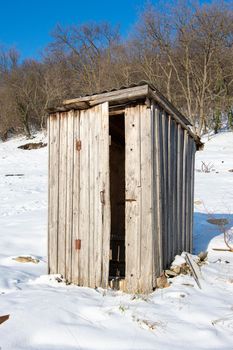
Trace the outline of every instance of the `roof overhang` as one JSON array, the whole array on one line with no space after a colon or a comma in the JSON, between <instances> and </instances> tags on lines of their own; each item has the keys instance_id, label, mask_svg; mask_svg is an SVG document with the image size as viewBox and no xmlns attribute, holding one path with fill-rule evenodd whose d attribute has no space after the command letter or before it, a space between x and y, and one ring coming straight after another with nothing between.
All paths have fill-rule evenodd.
<instances>
[{"instance_id":1,"label":"roof overhang","mask_svg":"<svg viewBox=\"0 0 233 350\"><path fill-rule=\"evenodd\" d=\"M173 117L183 128L187 130L191 137L193 137L199 149L203 145L201 142L199 137L192 132L190 128L192 125L188 119L179 111L175 108L173 104L166 99L154 86L148 83L143 82L138 85L129 87L124 87L119 89L101 93L70 99L64 100L61 106L59 107L49 109L49 113L64 112L71 110L81 110L90 108L101 103L108 102L110 109L118 106L122 109L128 104L135 103L140 100L152 100L156 103L161 106L163 110Z\"/></svg>"}]
</instances>

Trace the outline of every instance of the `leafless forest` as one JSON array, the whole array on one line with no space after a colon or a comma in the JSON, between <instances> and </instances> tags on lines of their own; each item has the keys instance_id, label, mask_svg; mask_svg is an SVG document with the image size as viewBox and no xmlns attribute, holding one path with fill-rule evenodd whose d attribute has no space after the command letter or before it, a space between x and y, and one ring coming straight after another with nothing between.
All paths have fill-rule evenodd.
<instances>
[{"instance_id":1,"label":"leafless forest","mask_svg":"<svg viewBox=\"0 0 233 350\"><path fill-rule=\"evenodd\" d=\"M11 133L26 133L29 137L33 131L46 128L47 109L58 104L64 99L120 87L146 80L152 83L190 119L194 126L194 130L198 135L212 127L216 133L221 126L221 116L228 118L228 128L233 128L233 8L230 3L218 2L200 6L183 1L172 7L156 7L148 4L140 15L127 37L121 38L120 29L108 23L90 23L67 27L57 26L53 31L50 45L45 48L41 58L37 60L28 59L21 61L19 52L12 48L0 47L0 137L5 140Z\"/></svg>"}]
</instances>

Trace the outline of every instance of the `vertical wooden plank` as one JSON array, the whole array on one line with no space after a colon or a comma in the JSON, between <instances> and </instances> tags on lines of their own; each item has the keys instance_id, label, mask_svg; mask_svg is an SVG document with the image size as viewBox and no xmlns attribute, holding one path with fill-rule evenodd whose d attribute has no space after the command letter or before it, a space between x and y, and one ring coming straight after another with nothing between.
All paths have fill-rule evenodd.
<instances>
[{"instance_id":1,"label":"vertical wooden plank","mask_svg":"<svg viewBox=\"0 0 233 350\"><path fill-rule=\"evenodd\" d=\"M186 160L186 164L185 183L185 202L186 200L185 207L185 235L186 237L185 242L186 242L185 246L185 250L188 251L189 251L190 241L190 234L189 230L190 228L189 224L190 224L189 220L190 204L190 144L189 135L187 135L187 141L186 146L187 144Z\"/></svg>"},{"instance_id":2,"label":"vertical wooden plank","mask_svg":"<svg viewBox=\"0 0 233 350\"><path fill-rule=\"evenodd\" d=\"M152 179L152 280L153 288L157 287L156 286L156 279L157 269L159 265L157 249L158 245L157 216L157 197L156 172L156 161L155 138L155 109L153 101L152 100L150 109L151 119L151 149L152 155L151 153L152 163L151 175Z\"/></svg>"},{"instance_id":3,"label":"vertical wooden plank","mask_svg":"<svg viewBox=\"0 0 233 350\"><path fill-rule=\"evenodd\" d=\"M74 156L73 163L73 223L72 252L72 282L76 284L80 284L79 276L80 266L79 260L80 256L80 251L75 249L75 241L80 239L79 226L80 191L80 150L77 149L76 145L80 140L80 133L79 126L80 112L75 110L74 115L74 135L73 152Z\"/></svg>"},{"instance_id":4,"label":"vertical wooden plank","mask_svg":"<svg viewBox=\"0 0 233 350\"><path fill-rule=\"evenodd\" d=\"M102 185L101 170L99 167L103 160L101 153L101 134L102 118L101 111L98 106L95 110L96 114L96 118L98 118L96 125L96 148L95 167L97 171L96 176L96 182L95 205L96 209L95 226L95 233L94 231L95 239L95 262L96 266L95 277L95 284L100 287L101 283L101 277L102 273L101 268L102 254L103 246L102 248L103 241L102 236L103 232L102 221L103 220L102 213L104 206L105 197L104 188Z\"/></svg>"},{"instance_id":5,"label":"vertical wooden plank","mask_svg":"<svg viewBox=\"0 0 233 350\"><path fill-rule=\"evenodd\" d=\"M58 216L59 220L58 227L58 273L62 274L65 278L66 270L66 203L66 195L67 187L66 183L67 175L67 167L66 169L67 161L67 113L60 113L60 141L59 164L59 194L58 203L59 201Z\"/></svg>"},{"instance_id":6,"label":"vertical wooden plank","mask_svg":"<svg viewBox=\"0 0 233 350\"><path fill-rule=\"evenodd\" d=\"M154 223L155 236L154 241L154 264L155 262L154 271L156 276L159 276L162 271L163 267L163 259L162 236L162 198L161 183L162 179L161 174L161 155L160 157L161 152L160 147L161 149L160 128L160 112L158 107L153 102L153 122L154 126L153 153L153 193L154 199L153 197L154 217L153 215Z\"/></svg>"},{"instance_id":7,"label":"vertical wooden plank","mask_svg":"<svg viewBox=\"0 0 233 350\"><path fill-rule=\"evenodd\" d=\"M192 140L191 161L191 200L190 198L191 204L190 223L190 251L192 254L193 246L193 224L194 206L194 189L195 171L195 159L196 145L194 140Z\"/></svg>"},{"instance_id":8,"label":"vertical wooden plank","mask_svg":"<svg viewBox=\"0 0 233 350\"><path fill-rule=\"evenodd\" d=\"M141 185L140 172L140 121L139 106L135 107L127 107L125 111L125 163L126 185L126 192L125 225L126 235L125 239L126 251L126 288L129 292L131 291L135 292L138 288L138 283L140 267L140 199L141 191L139 186Z\"/></svg>"},{"instance_id":9,"label":"vertical wooden plank","mask_svg":"<svg viewBox=\"0 0 233 350\"><path fill-rule=\"evenodd\" d=\"M181 195L182 191L181 184L181 177L182 173L181 168L181 158L182 152L181 148L182 136L182 132L180 124L178 124L177 135L177 180L176 184L177 188L177 196L176 200L177 214L177 243L178 241L177 248L177 253L180 254L181 252Z\"/></svg>"},{"instance_id":10,"label":"vertical wooden plank","mask_svg":"<svg viewBox=\"0 0 233 350\"><path fill-rule=\"evenodd\" d=\"M87 177L89 177L89 218L90 222L89 227L89 244L88 248L89 262L89 269L88 273L89 277L89 286L93 288L96 286L95 272L98 271L99 266L98 261L98 257L95 255L96 249L98 246L97 242L99 242L98 235L101 235L101 231L95 230L97 222L95 222L96 217L95 215L95 211L98 210L99 204L98 200L99 180L96 176L96 172L98 172L98 167L96 159L98 158L98 140L99 136L96 132L96 126L100 124L99 117L99 105L89 110L89 123L90 127L89 134L89 140L90 154L89 169L87 169ZM94 270L97 266L96 271ZM98 232L96 236L96 231Z\"/></svg>"},{"instance_id":11,"label":"vertical wooden plank","mask_svg":"<svg viewBox=\"0 0 233 350\"><path fill-rule=\"evenodd\" d=\"M108 285L109 273L109 265L110 243L111 220L110 199L110 183L109 148L109 111L108 102L101 104L101 110L100 141L100 150L101 160L100 167L101 187L102 187L101 191L104 191L104 200L102 204L102 210L101 214L102 220L102 233L101 272L101 286L106 289Z\"/></svg>"},{"instance_id":12,"label":"vertical wooden plank","mask_svg":"<svg viewBox=\"0 0 233 350\"><path fill-rule=\"evenodd\" d=\"M186 206L186 181L187 163L186 165L187 159L187 143L188 135L186 130L184 130L184 134L183 151L183 167L182 186L182 250L186 250Z\"/></svg>"},{"instance_id":13,"label":"vertical wooden plank","mask_svg":"<svg viewBox=\"0 0 233 350\"><path fill-rule=\"evenodd\" d=\"M102 120L101 110L96 111L97 115L96 116L97 120L95 125L96 133L96 151L94 163L94 166L96 170L95 175L95 179L96 183L95 188L95 197L94 201L95 209L95 215L94 219L95 225L94 237L95 242L94 257L96 266L95 275L95 284L99 286L101 285L101 266L102 244L102 210L104 204L100 201L104 201L104 195L105 197L104 189L101 182L101 173L99 167L102 166L101 161L102 163L101 146L101 135L100 137Z\"/></svg>"},{"instance_id":14,"label":"vertical wooden plank","mask_svg":"<svg viewBox=\"0 0 233 350\"><path fill-rule=\"evenodd\" d=\"M192 221L192 175L193 177L192 170L192 165L193 141L189 135L188 134L187 147L187 177L186 184L187 188L186 193L186 225L187 243L186 250L190 252L192 248L192 229L191 225Z\"/></svg>"},{"instance_id":15,"label":"vertical wooden plank","mask_svg":"<svg viewBox=\"0 0 233 350\"><path fill-rule=\"evenodd\" d=\"M163 151L163 182L164 204L164 211L163 209L164 216L163 241L162 245L163 247L163 269L167 268L168 264L168 233L169 235L168 228L168 218L166 214L167 214L168 202L168 178L167 174L168 168L168 118L166 112L163 112L162 119L162 136L163 148L161 152Z\"/></svg>"},{"instance_id":16,"label":"vertical wooden plank","mask_svg":"<svg viewBox=\"0 0 233 350\"><path fill-rule=\"evenodd\" d=\"M172 125L172 120L170 114L168 117L168 169L167 173L168 181L168 203L166 211L167 212L168 228L168 251L167 258L168 264L170 263L172 256L173 243L172 234L172 183L172 174L173 170L172 165L173 160L172 157L172 151L171 142L173 134Z\"/></svg>"},{"instance_id":17,"label":"vertical wooden plank","mask_svg":"<svg viewBox=\"0 0 233 350\"><path fill-rule=\"evenodd\" d=\"M140 134L141 150L140 154L141 172L141 192L140 215L140 253L141 257L140 262L140 274L139 291L146 292L151 292L153 283L152 268L152 263L153 259L152 254L153 247L152 246L152 180L152 159L151 138L152 134L151 125L151 116L150 109L145 105L140 105L140 117L141 121L140 126Z\"/></svg>"},{"instance_id":18,"label":"vertical wooden plank","mask_svg":"<svg viewBox=\"0 0 233 350\"><path fill-rule=\"evenodd\" d=\"M184 250L183 241L184 241L183 236L183 195L183 180L184 166L183 162L184 144L184 131L181 126L180 130L180 134L181 138L180 143L180 185L179 190L180 196L180 233L180 253Z\"/></svg>"},{"instance_id":19,"label":"vertical wooden plank","mask_svg":"<svg viewBox=\"0 0 233 350\"><path fill-rule=\"evenodd\" d=\"M89 145L90 140L89 135L90 129L89 120L90 120L89 116L90 110L81 110L80 113L80 138L81 142L80 159L80 191L79 214L79 235L81 242L81 248L79 252L79 285L84 286L89 286L89 263L90 259L89 254L90 224L90 196L89 198L90 180L89 174L90 170Z\"/></svg>"},{"instance_id":20,"label":"vertical wooden plank","mask_svg":"<svg viewBox=\"0 0 233 350\"><path fill-rule=\"evenodd\" d=\"M177 125L175 121L173 119L173 127L174 131L173 140L171 147L173 148L173 169L172 173L173 179L173 188L172 192L173 196L172 201L172 206L173 214L172 212L173 220L173 226L172 224L173 230L173 253L172 260L178 252L177 228L177 220L178 222L177 215Z\"/></svg>"},{"instance_id":21,"label":"vertical wooden plank","mask_svg":"<svg viewBox=\"0 0 233 350\"><path fill-rule=\"evenodd\" d=\"M73 248L72 250L73 244L73 177L74 155L74 111L72 110L67 113L67 153L66 176L66 188L67 186L66 195L66 252L65 256L66 258L66 274L65 276L68 281L72 281L72 258Z\"/></svg>"},{"instance_id":22,"label":"vertical wooden plank","mask_svg":"<svg viewBox=\"0 0 233 350\"><path fill-rule=\"evenodd\" d=\"M163 268L166 263L166 256L165 252L166 248L164 248L164 244L166 241L166 218L164 214L165 212L166 193L165 189L166 185L164 170L165 164L164 165L165 160L164 153L165 152L164 147L165 145L163 141L163 122L164 116L163 112L160 108L159 111L158 122L157 126L158 130L157 138L158 136L159 149L158 147L159 153L159 162L160 166L159 169L160 173L160 177L161 209L162 211L160 215L161 215L161 267Z\"/></svg>"},{"instance_id":23,"label":"vertical wooden plank","mask_svg":"<svg viewBox=\"0 0 233 350\"><path fill-rule=\"evenodd\" d=\"M48 192L47 196L48 204L48 214L47 235L47 272L49 275L50 271L50 223L51 217L50 198L50 176L51 171L50 169L50 165L51 159L50 161L51 156L50 155L51 147L50 143L51 137L50 132L51 134L50 128L50 124L49 120L50 118L48 117L46 122L48 143L48 164L47 162L48 168Z\"/></svg>"},{"instance_id":24,"label":"vertical wooden plank","mask_svg":"<svg viewBox=\"0 0 233 350\"><path fill-rule=\"evenodd\" d=\"M53 274L57 273L57 249L58 239L57 235L58 227L58 193L59 189L58 185L59 167L59 161L60 125L59 114L53 114L48 119L48 134L49 156L49 172L48 176L49 182L48 187L49 187L48 210L48 267L49 273Z\"/></svg>"}]
</instances>

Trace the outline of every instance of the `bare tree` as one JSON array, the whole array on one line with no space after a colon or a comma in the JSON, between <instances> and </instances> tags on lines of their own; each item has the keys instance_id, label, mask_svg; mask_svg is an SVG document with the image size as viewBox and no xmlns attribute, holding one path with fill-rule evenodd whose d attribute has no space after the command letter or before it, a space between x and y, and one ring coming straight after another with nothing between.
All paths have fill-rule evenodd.
<instances>
[{"instance_id":1,"label":"bare tree","mask_svg":"<svg viewBox=\"0 0 233 350\"><path fill-rule=\"evenodd\" d=\"M220 4L205 5L201 7L193 6L188 7L181 3L171 9L170 13L159 12L152 6L144 12L141 29L150 40L150 45L159 49L159 53L163 60L161 64L161 68L163 72L169 88L166 93L169 99L175 100L188 116L196 127L196 131L199 135L206 127L207 115L211 100L213 101L214 97L213 90L215 87L215 95L220 96L225 88L225 84L217 93L216 86L216 72L221 66L221 59L220 52L224 51L232 47L233 29L233 12ZM171 84L179 85L173 98L172 89Z\"/></svg>"}]
</instances>

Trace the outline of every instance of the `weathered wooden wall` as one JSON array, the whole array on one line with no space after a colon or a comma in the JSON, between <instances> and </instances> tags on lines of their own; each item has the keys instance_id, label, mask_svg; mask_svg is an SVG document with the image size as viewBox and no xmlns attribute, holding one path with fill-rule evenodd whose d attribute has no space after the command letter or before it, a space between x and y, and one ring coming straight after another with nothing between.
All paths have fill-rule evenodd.
<instances>
[{"instance_id":1,"label":"weathered wooden wall","mask_svg":"<svg viewBox=\"0 0 233 350\"><path fill-rule=\"evenodd\" d=\"M104 103L87 110L79 111L71 111L50 116L48 124L49 136L49 209L48 240L49 273L61 273L66 279L80 285L94 287L98 286L107 287L108 283L110 232L110 209L109 186L109 139L108 132L109 128L108 103ZM77 250L77 240L81 240L81 248Z\"/></svg>"},{"instance_id":2,"label":"weathered wooden wall","mask_svg":"<svg viewBox=\"0 0 233 350\"><path fill-rule=\"evenodd\" d=\"M193 199L194 179L194 163L196 143L185 128L153 101L150 107L144 104L128 105L125 109L125 259L126 264L125 275L125 289L129 292L149 292L155 287L156 279L164 269L168 267L176 254L192 250ZM66 279L79 285L94 287L99 286L108 287L109 272L110 232L111 226L109 156L109 118L108 103L104 103L88 109L58 113L50 115L48 124L49 136L49 231L48 253L50 273L61 273ZM77 250L77 240L81 240L81 249Z\"/></svg>"},{"instance_id":3,"label":"weathered wooden wall","mask_svg":"<svg viewBox=\"0 0 233 350\"><path fill-rule=\"evenodd\" d=\"M180 254L183 250L188 251L192 250L193 201L194 179L194 163L196 147L195 141L188 135L188 131L183 129L171 116L166 114L158 105L152 103L151 111L153 128L154 130L152 134L153 142L153 205L153 227L155 259L155 270L157 276L170 265L175 255Z\"/></svg>"}]
</instances>

